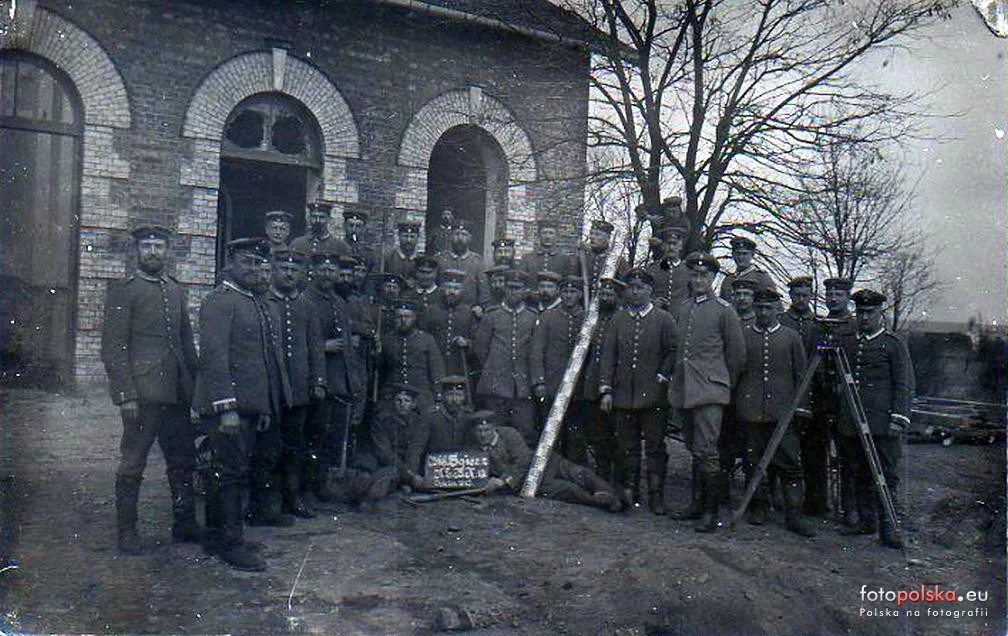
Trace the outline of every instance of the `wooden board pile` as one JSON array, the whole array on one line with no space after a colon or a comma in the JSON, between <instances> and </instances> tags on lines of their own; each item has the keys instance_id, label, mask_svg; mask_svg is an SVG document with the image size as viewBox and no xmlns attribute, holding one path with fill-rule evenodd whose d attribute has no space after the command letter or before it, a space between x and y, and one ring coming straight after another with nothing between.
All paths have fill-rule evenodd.
<instances>
[{"instance_id":1,"label":"wooden board pile","mask_svg":"<svg viewBox=\"0 0 1008 636\"><path fill-rule=\"evenodd\" d=\"M906 440L911 443L941 443L946 446L956 443L975 444L987 444L1004 443L1006 438L1006 404L1001 404L960 400L932 397L919 397L914 400L912 411L912 423Z\"/></svg>"}]
</instances>

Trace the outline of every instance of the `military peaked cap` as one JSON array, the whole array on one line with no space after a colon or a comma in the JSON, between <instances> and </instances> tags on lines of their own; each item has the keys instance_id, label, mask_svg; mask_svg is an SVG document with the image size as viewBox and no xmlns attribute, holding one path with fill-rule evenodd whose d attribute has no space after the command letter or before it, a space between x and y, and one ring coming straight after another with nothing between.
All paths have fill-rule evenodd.
<instances>
[{"instance_id":1,"label":"military peaked cap","mask_svg":"<svg viewBox=\"0 0 1008 636\"><path fill-rule=\"evenodd\" d=\"M330 264L339 265L340 255L334 252L322 251L324 252L317 252L312 254L311 261L313 265Z\"/></svg>"},{"instance_id":2,"label":"military peaked cap","mask_svg":"<svg viewBox=\"0 0 1008 636\"><path fill-rule=\"evenodd\" d=\"M479 410L472 413L466 418L466 423L470 426L474 426L486 423L495 424L496 414L493 410Z\"/></svg>"},{"instance_id":3,"label":"military peaked cap","mask_svg":"<svg viewBox=\"0 0 1008 636\"><path fill-rule=\"evenodd\" d=\"M277 220L282 220L288 223L293 223L293 215L286 211L282 210L272 210L267 212L266 212L264 216L266 221Z\"/></svg>"},{"instance_id":4,"label":"military peaked cap","mask_svg":"<svg viewBox=\"0 0 1008 636\"><path fill-rule=\"evenodd\" d=\"M542 282L550 282L559 283L563 278L561 274L551 271L547 270L543 270L536 273L536 280Z\"/></svg>"},{"instance_id":5,"label":"military peaked cap","mask_svg":"<svg viewBox=\"0 0 1008 636\"><path fill-rule=\"evenodd\" d=\"M508 238L497 238L492 243L493 247L514 247L515 243L514 239Z\"/></svg>"},{"instance_id":6,"label":"military peaked cap","mask_svg":"<svg viewBox=\"0 0 1008 636\"><path fill-rule=\"evenodd\" d=\"M427 253L422 253L417 255L414 261L414 265L418 269L422 268L437 269L441 263L433 256Z\"/></svg>"},{"instance_id":7,"label":"military peaked cap","mask_svg":"<svg viewBox=\"0 0 1008 636\"><path fill-rule=\"evenodd\" d=\"M467 275L465 271L454 269L447 269L441 271L441 277L443 281L460 282L464 282Z\"/></svg>"},{"instance_id":8,"label":"military peaked cap","mask_svg":"<svg viewBox=\"0 0 1008 636\"><path fill-rule=\"evenodd\" d=\"M851 297L857 308L869 308L882 306L887 301L887 296L883 294L870 289L862 289L853 293Z\"/></svg>"},{"instance_id":9,"label":"military peaked cap","mask_svg":"<svg viewBox=\"0 0 1008 636\"><path fill-rule=\"evenodd\" d=\"M579 291L583 291L584 280L580 277L571 275L563 278L560 284L561 289L569 288L573 288Z\"/></svg>"},{"instance_id":10,"label":"military peaked cap","mask_svg":"<svg viewBox=\"0 0 1008 636\"><path fill-rule=\"evenodd\" d=\"M641 282L648 285L654 285L654 277L647 271L641 268L633 268L626 272L623 278L625 283L629 285L632 282Z\"/></svg>"},{"instance_id":11,"label":"military peaked cap","mask_svg":"<svg viewBox=\"0 0 1008 636\"><path fill-rule=\"evenodd\" d=\"M741 289L748 289L754 291L754 292L759 289L759 284L756 280L745 278L741 279L736 279L732 281L732 290Z\"/></svg>"},{"instance_id":12,"label":"military peaked cap","mask_svg":"<svg viewBox=\"0 0 1008 636\"><path fill-rule=\"evenodd\" d=\"M591 227L594 230L598 230L607 233L611 233L614 228L613 224L607 221L599 219L595 219L597 220L593 220Z\"/></svg>"},{"instance_id":13,"label":"military peaked cap","mask_svg":"<svg viewBox=\"0 0 1008 636\"><path fill-rule=\"evenodd\" d=\"M799 276L793 277L789 280L788 285L789 289L793 289L801 287L807 287L811 288L813 283L812 278L809 276L801 275L803 276Z\"/></svg>"},{"instance_id":14,"label":"military peaked cap","mask_svg":"<svg viewBox=\"0 0 1008 636\"><path fill-rule=\"evenodd\" d=\"M397 231L401 233L408 232L419 232L421 224L419 221L401 221L396 224Z\"/></svg>"},{"instance_id":15,"label":"military peaked cap","mask_svg":"<svg viewBox=\"0 0 1008 636\"><path fill-rule=\"evenodd\" d=\"M498 265L487 268L484 272L485 276L489 277L495 274L505 274L511 270L511 268L505 265Z\"/></svg>"},{"instance_id":16,"label":"military peaked cap","mask_svg":"<svg viewBox=\"0 0 1008 636\"><path fill-rule=\"evenodd\" d=\"M143 240L161 240L168 241L172 235L172 231L168 228L160 225L151 224L139 226L131 231L131 236L138 241Z\"/></svg>"},{"instance_id":17,"label":"military peaked cap","mask_svg":"<svg viewBox=\"0 0 1008 636\"><path fill-rule=\"evenodd\" d=\"M720 265L716 258L709 253L703 252L694 252L686 257L685 261L688 266L694 268L702 268L714 273L720 272Z\"/></svg>"},{"instance_id":18,"label":"military peaked cap","mask_svg":"<svg viewBox=\"0 0 1008 636\"><path fill-rule=\"evenodd\" d=\"M229 255L233 255L241 253L247 254L264 259L268 258L270 254L269 246L266 240L261 238L238 238L228 242L226 247Z\"/></svg>"},{"instance_id":19,"label":"military peaked cap","mask_svg":"<svg viewBox=\"0 0 1008 636\"><path fill-rule=\"evenodd\" d=\"M339 264L342 269L354 269L360 262L359 260L351 256L345 255L340 255L338 261Z\"/></svg>"},{"instance_id":20,"label":"military peaked cap","mask_svg":"<svg viewBox=\"0 0 1008 636\"><path fill-rule=\"evenodd\" d=\"M300 264L304 264L307 259L307 255L301 251L288 248L277 248L272 250L271 257L274 262L286 262Z\"/></svg>"},{"instance_id":21,"label":"military peaked cap","mask_svg":"<svg viewBox=\"0 0 1008 636\"><path fill-rule=\"evenodd\" d=\"M834 277L826 279L823 283L826 290L835 289L842 289L850 292L854 282L847 278Z\"/></svg>"},{"instance_id":22,"label":"military peaked cap","mask_svg":"<svg viewBox=\"0 0 1008 636\"><path fill-rule=\"evenodd\" d=\"M357 219L366 222L370 219L366 212L359 210L346 210L343 214L344 219Z\"/></svg>"},{"instance_id":23,"label":"military peaked cap","mask_svg":"<svg viewBox=\"0 0 1008 636\"><path fill-rule=\"evenodd\" d=\"M463 388L468 384L467 377L460 375L446 375L441 378L439 382L442 387L446 388Z\"/></svg>"},{"instance_id":24,"label":"military peaked cap","mask_svg":"<svg viewBox=\"0 0 1008 636\"><path fill-rule=\"evenodd\" d=\"M507 269L506 274L505 274L508 285L525 286L528 284L528 277L525 272L517 269Z\"/></svg>"},{"instance_id":25,"label":"military peaked cap","mask_svg":"<svg viewBox=\"0 0 1008 636\"><path fill-rule=\"evenodd\" d=\"M419 394L419 390L415 387L409 384L405 383L396 383L392 385L393 395L396 395L400 393L406 393L415 399Z\"/></svg>"},{"instance_id":26,"label":"military peaked cap","mask_svg":"<svg viewBox=\"0 0 1008 636\"><path fill-rule=\"evenodd\" d=\"M615 289L618 291L622 290L627 286L623 282L617 279L609 277L604 277L599 280L600 287L607 287Z\"/></svg>"},{"instance_id":27,"label":"military peaked cap","mask_svg":"<svg viewBox=\"0 0 1008 636\"><path fill-rule=\"evenodd\" d=\"M314 201L309 203L307 207L310 213L321 213L331 217L333 204L322 201Z\"/></svg>"},{"instance_id":28,"label":"military peaked cap","mask_svg":"<svg viewBox=\"0 0 1008 636\"><path fill-rule=\"evenodd\" d=\"M732 250L741 249L756 250L756 243L750 238L743 236L735 236L730 239L730 243Z\"/></svg>"},{"instance_id":29,"label":"military peaked cap","mask_svg":"<svg viewBox=\"0 0 1008 636\"><path fill-rule=\"evenodd\" d=\"M781 300L781 294L774 289L766 288L755 290L754 297L754 304L772 304Z\"/></svg>"}]
</instances>

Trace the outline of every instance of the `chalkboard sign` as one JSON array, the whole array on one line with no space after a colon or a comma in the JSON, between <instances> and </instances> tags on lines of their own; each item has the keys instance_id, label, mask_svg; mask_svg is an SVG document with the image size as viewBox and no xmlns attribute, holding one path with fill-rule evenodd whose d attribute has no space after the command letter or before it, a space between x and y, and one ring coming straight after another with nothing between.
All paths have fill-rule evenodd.
<instances>
[{"instance_id":1,"label":"chalkboard sign","mask_svg":"<svg viewBox=\"0 0 1008 636\"><path fill-rule=\"evenodd\" d=\"M439 489L458 489L479 488L485 486L489 477L489 461L486 453L480 452L455 451L451 452L431 453L427 455L425 475L428 487Z\"/></svg>"}]
</instances>

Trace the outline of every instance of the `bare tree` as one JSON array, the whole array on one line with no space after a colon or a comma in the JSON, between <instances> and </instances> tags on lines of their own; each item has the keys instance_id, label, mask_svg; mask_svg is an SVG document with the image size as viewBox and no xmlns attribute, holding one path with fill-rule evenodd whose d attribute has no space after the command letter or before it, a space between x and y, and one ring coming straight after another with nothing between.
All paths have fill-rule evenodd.
<instances>
[{"instance_id":1,"label":"bare tree","mask_svg":"<svg viewBox=\"0 0 1008 636\"><path fill-rule=\"evenodd\" d=\"M568 5L625 46L611 45L604 55L596 55L592 77L594 100L589 142L596 147L620 149L622 161L608 167L615 174L632 173L645 205L656 209L672 181L681 190L691 231L688 247L709 247L725 229L727 216L747 210L771 214L799 192L798 178L806 174L808 151L831 140L875 142L907 134L917 112L915 95L894 95L856 80L854 65L870 51L899 46L899 36L946 15L951 0L684 0L567 0Z\"/></svg>"},{"instance_id":2,"label":"bare tree","mask_svg":"<svg viewBox=\"0 0 1008 636\"><path fill-rule=\"evenodd\" d=\"M906 245L896 252L882 259L879 268L879 282L888 299L892 312L892 321L891 326L894 331L906 331L913 322L912 317L920 304L934 299L944 287L944 283L936 278L933 252L923 245L918 237L907 241Z\"/></svg>"}]
</instances>

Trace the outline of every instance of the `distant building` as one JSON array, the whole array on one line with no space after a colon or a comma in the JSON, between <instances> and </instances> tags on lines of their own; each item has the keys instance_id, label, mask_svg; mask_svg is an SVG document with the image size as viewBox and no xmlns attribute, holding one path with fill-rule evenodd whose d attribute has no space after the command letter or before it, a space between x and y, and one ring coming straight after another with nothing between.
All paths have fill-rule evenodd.
<instances>
[{"instance_id":1,"label":"distant building","mask_svg":"<svg viewBox=\"0 0 1008 636\"><path fill-rule=\"evenodd\" d=\"M19 0L12 24L5 3L0 32L0 281L0 347L4 376L52 383L103 378L98 352L106 283L129 272L127 228L139 222L158 222L177 229L174 275L188 286L194 310L216 281L222 243L231 238L261 234L266 210L283 209L295 214L294 235L304 232L304 204L319 197L339 211L358 208L371 214L373 232L380 233L383 218L426 220L425 234L434 231L445 206L474 225L473 249L487 254L494 237L515 237L520 252L531 250L538 218L558 220L566 243L574 243L580 229L587 128L589 53L598 34L580 19L545 0L367 0L293 3L261 0L90 0L72 3L49 0Z\"/></svg>"}]
</instances>

